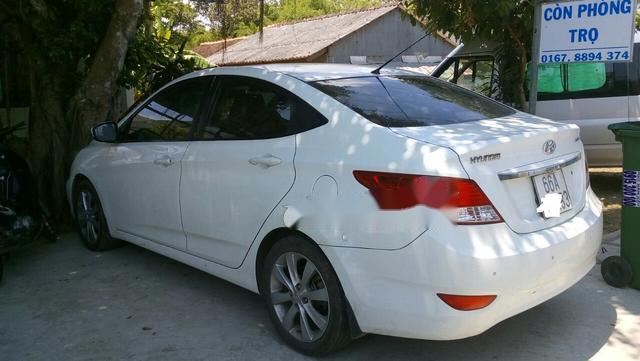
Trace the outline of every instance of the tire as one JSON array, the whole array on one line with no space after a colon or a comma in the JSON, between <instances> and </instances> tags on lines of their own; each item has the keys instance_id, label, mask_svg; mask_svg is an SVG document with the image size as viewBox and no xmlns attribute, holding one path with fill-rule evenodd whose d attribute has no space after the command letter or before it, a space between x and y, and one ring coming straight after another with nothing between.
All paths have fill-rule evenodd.
<instances>
[{"instance_id":1,"label":"tire","mask_svg":"<svg viewBox=\"0 0 640 361\"><path fill-rule=\"evenodd\" d=\"M3 259L4 255L0 254L0 282L2 281L3 277L4 270Z\"/></svg>"},{"instance_id":2,"label":"tire","mask_svg":"<svg viewBox=\"0 0 640 361\"><path fill-rule=\"evenodd\" d=\"M633 277L633 271L629 262L621 256L611 256L604 260L601 265L601 273L606 283L613 287L620 288L624 288L630 285Z\"/></svg>"},{"instance_id":3,"label":"tire","mask_svg":"<svg viewBox=\"0 0 640 361\"><path fill-rule=\"evenodd\" d=\"M280 336L290 347L306 355L319 355L331 353L345 346L352 340L349 326L348 305L337 276L326 256L317 246L301 236L287 236L276 243L267 254L259 278L259 289L266 303L271 320ZM290 273L289 264L295 264L295 274Z\"/></svg>"},{"instance_id":4,"label":"tire","mask_svg":"<svg viewBox=\"0 0 640 361\"><path fill-rule=\"evenodd\" d=\"M107 224L98 195L94 188L89 181L84 180L77 184L74 190L74 208L77 231L84 245L89 249L93 251L103 251L115 248L121 245L122 241L115 239L110 236Z\"/></svg>"}]
</instances>

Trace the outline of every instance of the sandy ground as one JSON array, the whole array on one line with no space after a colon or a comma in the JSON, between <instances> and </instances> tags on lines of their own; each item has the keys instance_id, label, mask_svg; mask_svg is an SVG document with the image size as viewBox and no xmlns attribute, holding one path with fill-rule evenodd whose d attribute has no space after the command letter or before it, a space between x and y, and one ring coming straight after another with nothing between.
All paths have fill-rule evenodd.
<instances>
[{"instance_id":1,"label":"sandy ground","mask_svg":"<svg viewBox=\"0 0 640 361\"><path fill-rule=\"evenodd\" d=\"M592 189L593 189L603 203L604 217L604 230L605 234L613 232L620 229L621 206L620 202L622 182L622 168L591 168L590 171Z\"/></svg>"}]
</instances>

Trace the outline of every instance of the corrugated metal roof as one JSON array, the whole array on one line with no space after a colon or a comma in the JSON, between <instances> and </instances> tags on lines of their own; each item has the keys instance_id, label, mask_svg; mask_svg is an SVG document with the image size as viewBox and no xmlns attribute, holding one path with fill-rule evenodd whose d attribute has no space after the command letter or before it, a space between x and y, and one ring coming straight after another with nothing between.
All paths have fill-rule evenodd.
<instances>
[{"instance_id":1,"label":"corrugated metal roof","mask_svg":"<svg viewBox=\"0 0 640 361\"><path fill-rule=\"evenodd\" d=\"M206 59L211 63L221 65L231 65L269 63L305 59L322 53L327 47L378 18L398 8L396 5L377 8L310 19L294 23L271 26L264 28L264 35L261 42L259 34L255 34L229 47L224 51L217 52Z\"/></svg>"},{"instance_id":2,"label":"corrugated metal roof","mask_svg":"<svg viewBox=\"0 0 640 361\"><path fill-rule=\"evenodd\" d=\"M209 42L204 42L199 44L199 46L195 47L192 51L206 58L236 43L245 39L247 37L239 37L237 38L233 38L215 41Z\"/></svg>"}]
</instances>

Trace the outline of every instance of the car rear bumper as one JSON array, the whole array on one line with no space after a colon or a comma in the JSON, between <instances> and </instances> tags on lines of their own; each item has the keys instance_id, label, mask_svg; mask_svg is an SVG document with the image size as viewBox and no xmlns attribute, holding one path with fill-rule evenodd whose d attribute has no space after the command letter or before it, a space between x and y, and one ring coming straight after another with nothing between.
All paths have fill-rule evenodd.
<instances>
[{"instance_id":1,"label":"car rear bumper","mask_svg":"<svg viewBox=\"0 0 640 361\"><path fill-rule=\"evenodd\" d=\"M464 338L479 334L501 321L535 306L559 294L577 282L593 267L602 237L602 219L601 204L590 189L584 209L569 221L555 227L527 234L516 234L503 224L468 227L454 226L457 232L452 236L433 227L407 246L396 251L323 246L339 277L360 327L365 332L395 336L436 340L448 340ZM474 311L456 311L437 297L437 293L461 295L497 295L496 300L486 308Z\"/></svg>"}]
</instances>

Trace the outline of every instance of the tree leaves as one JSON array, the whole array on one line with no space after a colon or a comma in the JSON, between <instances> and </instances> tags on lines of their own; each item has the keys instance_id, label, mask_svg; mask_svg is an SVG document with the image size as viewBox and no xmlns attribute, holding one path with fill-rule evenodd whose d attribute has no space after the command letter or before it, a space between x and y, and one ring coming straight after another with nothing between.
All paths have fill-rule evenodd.
<instances>
[{"instance_id":1,"label":"tree leaves","mask_svg":"<svg viewBox=\"0 0 640 361\"><path fill-rule=\"evenodd\" d=\"M404 5L425 21L429 29L433 31L440 31L451 34L464 42L478 42L494 44L498 44L501 49L497 52L503 101L514 105L520 108L524 108L524 77L525 65L530 55L534 2L526 0L404 0Z\"/></svg>"}]
</instances>

